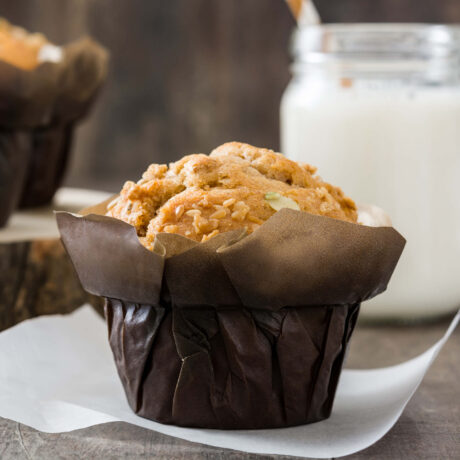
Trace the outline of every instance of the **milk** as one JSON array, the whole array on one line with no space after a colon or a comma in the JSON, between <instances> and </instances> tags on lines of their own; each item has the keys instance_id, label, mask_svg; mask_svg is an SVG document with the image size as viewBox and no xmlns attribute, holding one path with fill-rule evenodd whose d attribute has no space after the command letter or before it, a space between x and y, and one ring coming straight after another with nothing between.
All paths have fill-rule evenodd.
<instances>
[{"instance_id":1,"label":"milk","mask_svg":"<svg viewBox=\"0 0 460 460\"><path fill-rule=\"evenodd\" d=\"M384 209L390 216L396 229L407 239L407 246L385 294L363 304L362 314L368 318L409 320L439 316L460 307L460 89L454 85L436 87L380 84L369 80L363 85L359 83L324 85L313 80L309 84L293 81L284 94L281 105L281 151L294 160L309 163L318 167L319 173L327 182L341 186L345 193L357 202L374 204Z\"/></svg>"}]
</instances>

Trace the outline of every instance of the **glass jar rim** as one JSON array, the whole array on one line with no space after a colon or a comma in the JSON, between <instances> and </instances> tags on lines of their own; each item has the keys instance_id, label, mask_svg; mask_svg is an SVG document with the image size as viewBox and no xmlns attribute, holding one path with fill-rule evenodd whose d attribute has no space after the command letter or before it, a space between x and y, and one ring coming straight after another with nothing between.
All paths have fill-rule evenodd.
<instances>
[{"instance_id":1,"label":"glass jar rim","mask_svg":"<svg viewBox=\"0 0 460 460\"><path fill-rule=\"evenodd\" d=\"M355 59L359 60L372 59L387 60L408 59L427 60L439 58L443 59L460 56L460 25L431 24L417 23L333 23L303 27L296 29L293 35L292 50L295 59L302 62L319 62L334 59Z\"/></svg>"}]
</instances>

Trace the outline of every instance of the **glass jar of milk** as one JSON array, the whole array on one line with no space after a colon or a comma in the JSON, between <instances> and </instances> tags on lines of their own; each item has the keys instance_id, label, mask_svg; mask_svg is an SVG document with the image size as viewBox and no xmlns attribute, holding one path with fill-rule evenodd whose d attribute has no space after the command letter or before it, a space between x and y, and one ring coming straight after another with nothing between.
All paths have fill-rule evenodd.
<instances>
[{"instance_id":1,"label":"glass jar of milk","mask_svg":"<svg viewBox=\"0 0 460 460\"><path fill-rule=\"evenodd\" d=\"M307 162L317 166L323 179L343 188L346 194L360 203L374 204L384 209L391 217L394 225L407 239L407 245L386 293L364 304L361 313L369 318L409 320L439 316L460 307L460 91L459 28L446 26L407 24L339 24L304 28L295 33L293 48L295 59L293 66L293 79L286 90L281 103L281 126L282 152L294 160Z\"/></svg>"}]
</instances>

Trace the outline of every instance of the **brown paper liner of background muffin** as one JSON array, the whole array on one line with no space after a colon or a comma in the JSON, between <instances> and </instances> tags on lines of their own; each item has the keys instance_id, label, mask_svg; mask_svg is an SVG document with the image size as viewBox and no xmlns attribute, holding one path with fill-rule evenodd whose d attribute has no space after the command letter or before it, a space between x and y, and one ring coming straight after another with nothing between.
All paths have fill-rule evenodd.
<instances>
[{"instance_id":1,"label":"brown paper liner of background muffin","mask_svg":"<svg viewBox=\"0 0 460 460\"><path fill-rule=\"evenodd\" d=\"M44 62L32 70L25 70L0 60L0 182L2 186L2 205L0 211L0 224L5 222L9 213L20 202L21 206L36 206L50 202L62 179L69 153L74 126L88 111L106 77L108 57L106 50L88 37L62 47L63 55L61 62ZM12 150L18 134L27 138L16 150ZM13 173L17 175L18 181L11 188L5 185ZM20 160L14 160L14 169L7 166L12 165L11 154L16 151Z\"/></svg>"},{"instance_id":2,"label":"brown paper liner of background muffin","mask_svg":"<svg viewBox=\"0 0 460 460\"><path fill-rule=\"evenodd\" d=\"M162 233L157 235L153 252L140 245L134 226L105 215L106 202L83 216L57 212L57 219L63 242L72 260L83 287L89 292L106 298L105 308L110 342L118 372L131 407L138 415L163 423L192 427L224 429L257 429L293 426L323 420L330 415L347 345L356 322L360 303L385 290L405 244L404 238L391 227L372 228L288 209L280 210L252 234L246 235L243 230L220 234L202 244L178 235Z\"/></svg>"}]
</instances>

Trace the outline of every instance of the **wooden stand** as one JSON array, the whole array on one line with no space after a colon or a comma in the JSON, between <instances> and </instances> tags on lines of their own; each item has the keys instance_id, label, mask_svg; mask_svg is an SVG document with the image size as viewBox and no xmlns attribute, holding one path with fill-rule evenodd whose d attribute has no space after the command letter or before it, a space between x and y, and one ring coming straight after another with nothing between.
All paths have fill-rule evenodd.
<instances>
[{"instance_id":1,"label":"wooden stand","mask_svg":"<svg viewBox=\"0 0 460 460\"><path fill-rule=\"evenodd\" d=\"M89 301L98 312L102 314L102 300L83 291L69 258L60 241L52 209L67 210L73 212L106 199L109 194L73 189L62 189L56 198L56 203L52 207L29 211L21 211L12 216L7 227L0 230L0 331L10 327L25 319L45 314L68 313Z\"/></svg>"}]
</instances>

